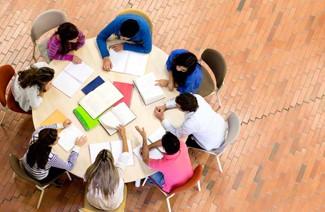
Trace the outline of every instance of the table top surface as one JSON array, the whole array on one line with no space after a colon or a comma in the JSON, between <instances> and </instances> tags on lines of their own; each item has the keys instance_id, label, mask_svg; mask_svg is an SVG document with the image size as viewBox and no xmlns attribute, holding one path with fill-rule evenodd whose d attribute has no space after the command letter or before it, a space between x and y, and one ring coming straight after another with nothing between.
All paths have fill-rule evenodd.
<instances>
[{"instance_id":1,"label":"table top surface","mask_svg":"<svg viewBox=\"0 0 325 212\"><path fill-rule=\"evenodd\" d=\"M77 107L80 100L84 95L80 89L71 99L57 89L54 87L44 94L42 105L33 111L33 121L35 128L39 127L44 120L56 110L61 111L75 125L86 134L88 139L87 144L81 147L79 156L71 173L77 176L82 177L91 163L88 144L95 143L118 140L119 138L117 133L111 136L107 133L101 125L98 126L86 132L78 120L73 113L73 109ZM133 149L141 144L142 140L134 126L143 126L146 130L148 136L161 126L160 122L153 116L154 107L163 104L169 99L177 96L179 94L175 89L172 93L168 89L163 88L166 98L146 106L143 102L139 94L138 90L134 87L130 108L134 113L138 117L126 126L127 138L131 140ZM81 87L82 88L99 75L105 80L125 82L132 83L136 76L114 72L107 72L102 70L102 60L97 47L95 37L87 40L84 46L74 53L95 71L93 73ZM152 52L150 53L145 73L153 72L157 79L167 78L167 73L165 65L168 55L157 47L153 46ZM154 172L139 158L134 153L134 165L126 167L123 178L125 182L131 182L143 178L152 174ZM179 110L169 110L166 114L175 126L179 125L184 116ZM55 69L55 78L70 62L53 60L49 66ZM63 159L67 159L69 155L61 146L55 145L52 150Z\"/></svg>"}]
</instances>

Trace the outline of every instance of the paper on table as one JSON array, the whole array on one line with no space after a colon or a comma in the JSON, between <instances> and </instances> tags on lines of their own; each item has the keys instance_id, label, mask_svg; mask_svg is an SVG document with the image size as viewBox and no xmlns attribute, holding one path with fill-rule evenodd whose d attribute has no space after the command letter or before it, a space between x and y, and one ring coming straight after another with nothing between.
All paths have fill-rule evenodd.
<instances>
[{"instance_id":1,"label":"paper on table","mask_svg":"<svg viewBox=\"0 0 325 212\"><path fill-rule=\"evenodd\" d=\"M89 148L90 154L91 163L94 163L97 156L100 151L104 149L111 150L110 143L108 142L103 142L101 143L89 144Z\"/></svg>"},{"instance_id":2,"label":"paper on table","mask_svg":"<svg viewBox=\"0 0 325 212\"><path fill-rule=\"evenodd\" d=\"M118 161L118 158L121 153L122 153L123 145L121 140L116 140L114 141L110 141L111 146L111 150L115 163ZM128 160L125 165L129 166L134 164L133 157L129 157ZM132 145L130 140L127 140L128 150L128 152L132 153Z\"/></svg>"},{"instance_id":3,"label":"paper on table","mask_svg":"<svg viewBox=\"0 0 325 212\"><path fill-rule=\"evenodd\" d=\"M81 86L80 82L70 76L70 75L63 71L54 79L52 83L53 85L54 86L68 96L71 97L76 93Z\"/></svg>"},{"instance_id":4,"label":"paper on table","mask_svg":"<svg viewBox=\"0 0 325 212\"><path fill-rule=\"evenodd\" d=\"M124 102L123 102L112 108L112 111L114 114L118 119L121 124L121 125L125 125L129 123L131 121L137 117L134 114Z\"/></svg>"},{"instance_id":5,"label":"paper on table","mask_svg":"<svg viewBox=\"0 0 325 212\"><path fill-rule=\"evenodd\" d=\"M77 138L83 135L83 132L75 126L72 123L71 125L64 129L60 132L59 137L58 144L66 151L70 151L74 145Z\"/></svg>"},{"instance_id":6,"label":"paper on table","mask_svg":"<svg viewBox=\"0 0 325 212\"><path fill-rule=\"evenodd\" d=\"M86 64L82 62L83 63L78 64L70 63L65 67L64 71L65 71L81 83L83 83L90 77L93 72L93 70Z\"/></svg>"},{"instance_id":7,"label":"paper on table","mask_svg":"<svg viewBox=\"0 0 325 212\"><path fill-rule=\"evenodd\" d=\"M148 136L148 144L153 143L161 139L166 132L164 128L163 127L159 127L155 132ZM166 151L162 148L164 147L160 147L158 148L160 152L164 152Z\"/></svg>"},{"instance_id":8,"label":"paper on table","mask_svg":"<svg viewBox=\"0 0 325 212\"><path fill-rule=\"evenodd\" d=\"M118 72L122 72L123 73L125 69L127 63L128 57L128 53L129 52L125 51L116 52L112 49L109 50L110 54L110 58L112 62L112 71Z\"/></svg>"},{"instance_id":9,"label":"paper on table","mask_svg":"<svg viewBox=\"0 0 325 212\"><path fill-rule=\"evenodd\" d=\"M117 131L116 129L120 124L120 123L116 116L110 111L107 112L103 114L103 115L99 117L99 120L104 127L107 132L111 135L115 133Z\"/></svg>"},{"instance_id":10,"label":"paper on table","mask_svg":"<svg viewBox=\"0 0 325 212\"><path fill-rule=\"evenodd\" d=\"M160 159L164 156L163 155L160 151L155 148L154 148L150 150L149 153L149 158L152 159ZM135 147L133 151L141 160L142 158L141 153L140 153L142 146L143 145L141 145L137 146L136 149Z\"/></svg>"}]
</instances>

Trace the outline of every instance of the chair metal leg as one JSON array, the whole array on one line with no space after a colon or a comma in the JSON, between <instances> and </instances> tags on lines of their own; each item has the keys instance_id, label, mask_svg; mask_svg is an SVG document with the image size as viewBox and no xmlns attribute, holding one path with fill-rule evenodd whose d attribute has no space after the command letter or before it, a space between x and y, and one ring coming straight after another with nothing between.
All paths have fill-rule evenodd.
<instances>
[{"instance_id":1,"label":"chair metal leg","mask_svg":"<svg viewBox=\"0 0 325 212\"><path fill-rule=\"evenodd\" d=\"M169 212L173 211L171 209L170 200L169 202L170 198L171 198L175 195L173 194L167 197L166 198L167 205L168 209L168 212Z\"/></svg>"},{"instance_id":2,"label":"chair metal leg","mask_svg":"<svg viewBox=\"0 0 325 212\"><path fill-rule=\"evenodd\" d=\"M67 172L65 172L69 180L72 181L72 179L69 173L70 172L65 171Z\"/></svg>"},{"instance_id":3,"label":"chair metal leg","mask_svg":"<svg viewBox=\"0 0 325 212\"><path fill-rule=\"evenodd\" d=\"M197 183L198 190L201 191L200 179Z\"/></svg>"},{"instance_id":4,"label":"chair metal leg","mask_svg":"<svg viewBox=\"0 0 325 212\"><path fill-rule=\"evenodd\" d=\"M40 188L41 194L38 201L37 208L38 209L39 209L44 193L44 188L42 188L41 190Z\"/></svg>"},{"instance_id":5,"label":"chair metal leg","mask_svg":"<svg viewBox=\"0 0 325 212\"><path fill-rule=\"evenodd\" d=\"M220 155L217 155L216 157L217 159L218 167L221 173L223 173L223 171L220 159Z\"/></svg>"},{"instance_id":6,"label":"chair metal leg","mask_svg":"<svg viewBox=\"0 0 325 212\"><path fill-rule=\"evenodd\" d=\"M7 112L7 108L5 106L3 113L4 111L4 113L1 119L0 124L2 127L3 125L3 121Z\"/></svg>"},{"instance_id":7,"label":"chair metal leg","mask_svg":"<svg viewBox=\"0 0 325 212\"><path fill-rule=\"evenodd\" d=\"M219 92L216 92L218 103L220 108L222 106L221 101L219 96Z\"/></svg>"},{"instance_id":8,"label":"chair metal leg","mask_svg":"<svg viewBox=\"0 0 325 212\"><path fill-rule=\"evenodd\" d=\"M36 48L36 44L34 43L33 51L33 55L32 55L34 62L38 62L36 61L35 52Z\"/></svg>"},{"instance_id":9,"label":"chair metal leg","mask_svg":"<svg viewBox=\"0 0 325 212\"><path fill-rule=\"evenodd\" d=\"M142 185L143 187L145 185L148 179L148 177L146 177L143 182Z\"/></svg>"}]
</instances>

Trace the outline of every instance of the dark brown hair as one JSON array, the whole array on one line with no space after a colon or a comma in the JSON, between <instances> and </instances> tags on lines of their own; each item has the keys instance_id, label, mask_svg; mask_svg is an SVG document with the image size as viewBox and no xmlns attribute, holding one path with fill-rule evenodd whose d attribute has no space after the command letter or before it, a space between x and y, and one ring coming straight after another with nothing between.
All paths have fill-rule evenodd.
<instances>
[{"instance_id":1,"label":"dark brown hair","mask_svg":"<svg viewBox=\"0 0 325 212\"><path fill-rule=\"evenodd\" d=\"M59 50L59 53L63 55L67 54L69 51L78 49L77 48L77 43L70 43L69 41L78 37L79 33L79 32L76 26L73 24L69 22L68 22L61 24L58 28L58 30L54 33L58 35L59 35L61 46Z\"/></svg>"},{"instance_id":2,"label":"dark brown hair","mask_svg":"<svg viewBox=\"0 0 325 212\"><path fill-rule=\"evenodd\" d=\"M196 111L198 107L198 103L196 97L190 93L184 93L177 96L175 100L178 105L180 105L181 110L183 111L190 112L194 112Z\"/></svg>"},{"instance_id":3,"label":"dark brown hair","mask_svg":"<svg viewBox=\"0 0 325 212\"><path fill-rule=\"evenodd\" d=\"M53 79L54 75L54 70L51 68L47 67L37 68L32 66L30 69L23 71L19 72L18 75L18 81L20 85L22 88L31 87L35 85L37 85L39 89L39 91L45 91L45 85Z\"/></svg>"}]
</instances>

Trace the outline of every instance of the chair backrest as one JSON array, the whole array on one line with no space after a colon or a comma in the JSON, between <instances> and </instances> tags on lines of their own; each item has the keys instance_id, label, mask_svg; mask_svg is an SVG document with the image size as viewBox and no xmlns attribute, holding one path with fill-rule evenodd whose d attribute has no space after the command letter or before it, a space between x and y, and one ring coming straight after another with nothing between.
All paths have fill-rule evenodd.
<instances>
[{"instance_id":1,"label":"chair backrest","mask_svg":"<svg viewBox=\"0 0 325 212\"><path fill-rule=\"evenodd\" d=\"M17 158L18 157L12 154L9 154L9 162L12 169L17 176L24 180L34 184L42 186L41 183L40 183L32 178L28 175L27 174L22 166L21 167L20 160Z\"/></svg>"},{"instance_id":2,"label":"chair backrest","mask_svg":"<svg viewBox=\"0 0 325 212\"><path fill-rule=\"evenodd\" d=\"M170 193L175 193L175 194L189 189L196 185L196 184L201 178L203 170L203 168L201 164L199 164L194 170L193 176L184 184L173 189Z\"/></svg>"},{"instance_id":3,"label":"chair backrest","mask_svg":"<svg viewBox=\"0 0 325 212\"><path fill-rule=\"evenodd\" d=\"M201 56L201 58L209 67L213 73L217 84L217 88L220 89L223 83L226 73L226 64L224 59L222 55L217 51L213 49L208 49L210 48L206 49L205 49Z\"/></svg>"},{"instance_id":4,"label":"chair backrest","mask_svg":"<svg viewBox=\"0 0 325 212\"><path fill-rule=\"evenodd\" d=\"M2 65L4 66L0 66L0 100L1 104L5 107L7 103L6 100L6 90L11 79L15 73L15 71L12 66L8 65Z\"/></svg>"},{"instance_id":5,"label":"chair backrest","mask_svg":"<svg viewBox=\"0 0 325 212\"><path fill-rule=\"evenodd\" d=\"M45 11L38 16L37 16L32 25L31 32L31 37L34 44L43 34L56 27L65 22L67 22L67 19L65 14L63 11L55 9L51 9L46 11Z\"/></svg>"},{"instance_id":6,"label":"chair backrest","mask_svg":"<svg viewBox=\"0 0 325 212\"><path fill-rule=\"evenodd\" d=\"M135 9L129 8L131 9L126 9L120 12L118 15L131 14L139 15L140 16L144 18L147 22L149 26L151 33L153 32L153 26L152 22L150 18L145 12L141 10Z\"/></svg>"},{"instance_id":7,"label":"chair backrest","mask_svg":"<svg viewBox=\"0 0 325 212\"><path fill-rule=\"evenodd\" d=\"M235 141L238 136L240 132L240 120L238 116L235 112L231 112L227 119L228 127L228 131L225 140L220 147L212 151L216 154L218 154L222 153L227 146Z\"/></svg>"},{"instance_id":8,"label":"chair backrest","mask_svg":"<svg viewBox=\"0 0 325 212\"><path fill-rule=\"evenodd\" d=\"M215 92L216 90L216 84L214 78L215 78L213 73L212 75L204 66L201 66L202 72L203 75L201 84L197 92L197 93L203 97L205 97Z\"/></svg>"}]
</instances>

